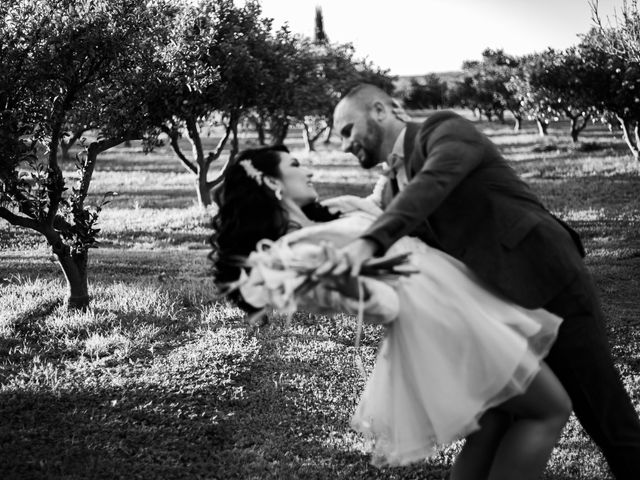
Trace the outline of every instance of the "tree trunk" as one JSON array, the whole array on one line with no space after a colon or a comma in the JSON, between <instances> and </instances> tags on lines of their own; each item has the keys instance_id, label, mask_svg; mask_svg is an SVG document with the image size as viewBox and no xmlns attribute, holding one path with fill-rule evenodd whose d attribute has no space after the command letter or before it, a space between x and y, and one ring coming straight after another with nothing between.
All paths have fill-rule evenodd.
<instances>
[{"instance_id":1,"label":"tree trunk","mask_svg":"<svg viewBox=\"0 0 640 480\"><path fill-rule=\"evenodd\" d=\"M202 142L195 117L190 117L185 120L188 135L192 148L192 156L195 160L196 168L196 191L198 200L200 206L205 207L209 206L211 202L210 190L207 181L208 165L210 164L205 157Z\"/></svg>"},{"instance_id":2,"label":"tree trunk","mask_svg":"<svg viewBox=\"0 0 640 480\"><path fill-rule=\"evenodd\" d=\"M315 151L314 144L314 139L311 134L310 129L306 122L302 122L303 124L303 138L307 152L310 152Z\"/></svg>"},{"instance_id":3,"label":"tree trunk","mask_svg":"<svg viewBox=\"0 0 640 480\"><path fill-rule=\"evenodd\" d=\"M514 115L515 124L514 125L513 131L515 132L519 132L521 129L522 121L522 117L518 115Z\"/></svg>"},{"instance_id":4,"label":"tree trunk","mask_svg":"<svg viewBox=\"0 0 640 480\"><path fill-rule=\"evenodd\" d=\"M230 119L230 126L232 134L232 139L231 143L230 156L231 159L235 158L239 151L238 130L238 115L233 114Z\"/></svg>"},{"instance_id":5,"label":"tree trunk","mask_svg":"<svg viewBox=\"0 0 640 480\"><path fill-rule=\"evenodd\" d=\"M87 263L87 253L73 256L69 255L57 255L59 264L63 270L67 283L68 290L67 307L70 310L80 310L85 311L89 306L90 300L88 292Z\"/></svg>"},{"instance_id":6,"label":"tree trunk","mask_svg":"<svg viewBox=\"0 0 640 480\"><path fill-rule=\"evenodd\" d=\"M536 117L536 122L538 127L539 135L542 137L546 136L549 123L546 119L543 119L538 117L537 119Z\"/></svg>"},{"instance_id":7,"label":"tree trunk","mask_svg":"<svg viewBox=\"0 0 640 480\"><path fill-rule=\"evenodd\" d=\"M329 125L328 132L324 141L325 146L330 144L333 131L333 122L331 121Z\"/></svg>"},{"instance_id":8,"label":"tree trunk","mask_svg":"<svg viewBox=\"0 0 640 480\"><path fill-rule=\"evenodd\" d=\"M496 112L496 116L497 116L499 121L501 124L505 124L504 113L504 111L502 110L497 110Z\"/></svg>"},{"instance_id":9,"label":"tree trunk","mask_svg":"<svg viewBox=\"0 0 640 480\"><path fill-rule=\"evenodd\" d=\"M588 115L584 117L581 115L573 116L568 113L567 114L571 121L571 128L570 133L573 143L577 143L579 134L585 129L588 123L590 116Z\"/></svg>"},{"instance_id":10,"label":"tree trunk","mask_svg":"<svg viewBox=\"0 0 640 480\"><path fill-rule=\"evenodd\" d=\"M64 244L60 235L55 229L45 227L43 231L64 273L67 282L68 290L67 307L71 310L86 310L89 306L90 301L88 293L87 264L88 260L88 253L86 249L79 253L73 253L69 246ZM84 201L88 193L92 176L99 154L122 143L127 138L119 137L117 138L109 138L95 141L86 147L86 156L85 161L81 168L82 174L77 190L76 203L72 209L82 211L84 207Z\"/></svg>"},{"instance_id":11,"label":"tree trunk","mask_svg":"<svg viewBox=\"0 0 640 480\"><path fill-rule=\"evenodd\" d=\"M198 173L196 181L196 186L197 194L199 205L206 208L210 205L212 201L211 196L211 188L207 180L207 171L201 169Z\"/></svg>"},{"instance_id":12,"label":"tree trunk","mask_svg":"<svg viewBox=\"0 0 640 480\"><path fill-rule=\"evenodd\" d=\"M572 117L570 118L571 122L571 126L570 133L572 140L573 143L577 143L580 130L578 126L578 121L579 117Z\"/></svg>"},{"instance_id":13,"label":"tree trunk","mask_svg":"<svg viewBox=\"0 0 640 480\"><path fill-rule=\"evenodd\" d=\"M640 146L638 142L638 123L625 118L618 117L625 141L627 144L635 160L640 160Z\"/></svg>"},{"instance_id":14,"label":"tree trunk","mask_svg":"<svg viewBox=\"0 0 640 480\"><path fill-rule=\"evenodd\" d=\"M53 254L55 255L66 279L68 295L66 301L68 310L87 310L90 301L88 293L87 266L88 256L86 251L82 253L72 254L71 249L63 243L62 239L59 233L49 226L43 226L41 231L47 240L52 249Z\"/></svg>"},{"instance_id":15,"label":"tree trunk","mask_svg":"<svg viewBox=\"0 0 640 480\"><path fill-rule=\"evenodd\" d=\"M278 144L283 144L286 137L288 133L289 125L289 121L285 119L283 120L278 120L273 124L272 133L272 143L277 145Z\"/></svg>"},{"instance_id":16,"label":"tree trunk","mask_svg":"<svg viewBox=\"0 0 640 480\"><path fill-rule=\"evenodd\" d=\"M60 140L61 154L62 152L61 161L70 161L71 159L69 152L71 148L77 141L87 129L85 128L79 128L72 132L70 136L63 136Z\"/></svg>"},{"instance_id":17,"label":"tree trunk","mask_svg":"<svg viewBox=\"0 0 640 480\"><path fill-rule=\"evenodd\" d=\"M256 132L257 132L259 145L264 146L266 143L265 131L264 126L264 122L261 117L256 117L254 121L255 122Z\"/></svg>"}]
</instances>

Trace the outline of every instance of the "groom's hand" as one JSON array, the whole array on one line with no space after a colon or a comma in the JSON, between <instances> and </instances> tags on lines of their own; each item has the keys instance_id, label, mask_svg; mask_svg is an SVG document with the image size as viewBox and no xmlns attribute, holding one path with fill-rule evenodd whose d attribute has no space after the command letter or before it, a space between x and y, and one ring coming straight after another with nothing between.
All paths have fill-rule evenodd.
<instances>
[{"instance_id":1,"label":"groom's hand","mask_svg":"<svg viewBox=\"0 0 640 480\"><path fill-rule=\"evenodd\" d=\"M338 276L347 273L352 276L358 276L362 267L365 262L373 257L378 247L374 241L367 239L357 239L344 247L338 251L335 259L328 260L316 270L315 275L319 276L330 275Z\"/></svg>"}]
</instances>

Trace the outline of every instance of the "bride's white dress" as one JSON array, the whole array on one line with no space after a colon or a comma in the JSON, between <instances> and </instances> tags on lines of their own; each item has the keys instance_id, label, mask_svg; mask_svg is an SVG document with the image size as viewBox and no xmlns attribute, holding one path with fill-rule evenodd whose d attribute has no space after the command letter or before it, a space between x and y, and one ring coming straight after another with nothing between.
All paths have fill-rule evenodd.
<instances>
[{"instance_id":1,"label":"bride's white dress","mask_svg":"<svg viewBox=\"0 0 640 480\"><path fill-rule=\"evenodd\" d=\"M428 457L438 445L448 443L465 436L478 428L478 420L486 410L526 390L555 339L561 319L543 310L527 310L493 294L459 261L409 236L395 243L388 254L412 252L411 263L420 272L388 283L365 279L371 294L365 305L365 320L389 325L376 361L352 420L352 427L374 439L372 462L378 465L401 465ZM329 241L340 247L360 236L380 212L373 205L359 199L347 198L338 206L346 214L338 220L305 228L288 234L280 240L294 246ZM327 308L356 313L359 303L320 287L307 294L305 305L308 309Z\"/></svg>"}]
</instances>

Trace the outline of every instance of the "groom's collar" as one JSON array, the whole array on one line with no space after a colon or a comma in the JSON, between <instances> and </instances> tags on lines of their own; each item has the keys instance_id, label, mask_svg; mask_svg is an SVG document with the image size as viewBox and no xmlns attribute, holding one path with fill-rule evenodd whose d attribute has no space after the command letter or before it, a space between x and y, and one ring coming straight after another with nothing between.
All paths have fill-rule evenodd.
<instances>
[{"instance_id":1,"label":"groom's collar","mask_svg":"<svg viewBox=\"0 0 640 480\"><path fill-rule=\"evenodd\" d=\"M389 156L394 156L404 157L404 141L405 137L406 127L404 127L397 136L391 152Z\"/></svg>"},{"instance_id":2,"label":"groom's collar","mask_svg":"<svg viewBox=\"0 0 640 480\"><path fill-rule=\"evenodd\" d=\"M417 135L420 128L421 124L412 122L407 122L404 139L404 158L408 161L412 155L415 143L415 138Z\"/></svg>"}]
</instances>

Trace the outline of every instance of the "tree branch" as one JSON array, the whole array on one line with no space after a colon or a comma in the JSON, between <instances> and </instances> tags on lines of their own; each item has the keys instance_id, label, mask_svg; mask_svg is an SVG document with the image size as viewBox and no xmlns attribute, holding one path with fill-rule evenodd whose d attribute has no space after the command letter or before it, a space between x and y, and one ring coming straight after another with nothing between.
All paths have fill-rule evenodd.
<instances>
[{"instance_id":1,"label":"tree branch","mask_svg":"<svg viewBox=\"0 0 640 480\"><path fill-rule=\"evenodd\" d=\"M0 207L0 218L3 218L13 225L41 232L41 227L39 223L35 220L31 218L15 214L9 210L4 207Z\"/></svg>"},{"instance_id":2,"label":"tree branch","mask_svg":"<svg viewBox=\"0 0 640 480\"><path fill-rule=\"evenodd\" d=\"M65 218L60 215L56 215L54 219L53 225L54 229L59 231L66 232L70 231L74 228L73 227Z\"/></svg>"},{"instance_id":3,"label":"tree branch","mask_svg":"<svg viewBox=\"0 0 640 480\"><path fill-rule=\"evenodd\" d=\"M202 169L204 169L205 163L205 159L199 131L198 133L197 123L195 118L190 116L186 120L187 133L190 141L192 145L192 155L195 160L197 165Z\"/></svg>"},{"instance_id":4,"label":"tree branch","mask_svg":"<svg viewBox=\"0 0 640 480\"><path fill-rule=\"evenodd\" d=\"M37 212L35 207L26 195L18 188L12 188L10 194L14 199L18 205L21 213L25 213L27 216L34 217L38 217ZM2 180L8 183L4 177Z\"/></svg>"},{"instance_id":5,"label":"tree branch","mask_svg":"<svg viewBox=\"0 0 640 480\"><path fill-rule=\"evenodd\" d=\"M80 186L78 190L79 207L82 208L87 195L98 155L103 152L124 142L124 141L133 139L133 135L129 136L123 136L101 140L93 142L86 148L87 157L82 167Z\"/></svg>"},{"instance_id":6,"label":"tree branch","mask_svg":"<svg viewBox=\"0 0 640 480\"><path fill-rule=\"evenodd\" d=\"M232 132L232 122L230 121L225 127L225 133L216 146L214 151L210 152L206 159L205 166L207 169L213 161L219 158ZM225 166L223 169L227 167Z\"/></svg>"},{"instance_id":7,"label":"tree branch","mask_svg":"<svg viewBox=\"0 0 640 480\"><path fill-rule=\"evenodd\" d=\"M329 125L326 125L316 133L316 135L312 137L311 141L312 143L317 141L321 136L329 127Z\"/></svg>"},{"instance_id":8,"label":"tree branch","mask_svg":"<svg viewBox=\"0 0 640 480\"><path fill-rule=\"evenodd\" d=\"M167 134L170 140L170 143L174 151L185 167L192 173L197 174L198 172L197 168L182 152L179 145L178 140L178 136L177 132L173 131L165 125L161 126L162 131Z\"/></svg>"},{"instance_id":9,"label":"tree branch","mask_svg":"<svg viewBox=\"0 0 640 480\"><path fill-rule=\"evenodd\" d=\"M71 131L68 139L65 139L64 134L61 138L60 143L62 147L68 150L75 144L78 139L80 139L83 133L89 130L89 125L84 125Z\"/></svg>"},{"instance_id":10,"label":"tree branch","mask_svg":"<svg viewBox=\"0 0 640 480\"><path fill-rule=\"evenodd\" d=\"M581 131L585 129L591 116L592 115L587 114L582 117L582 123L579 131Z\"/></svg>"},{"instance_id":11,"label":"tree branch","mask_svg":"<svg viewBox=\"0 0 640 480\"><path fill-rule=\"evenodd\" d=\"M64 189L64 179L61 168L58 163L57 153L61 135L65 115L69 110L77 93L77 87L74 85L69 88L64 97L61 101L54 102L52 118L52 132L49 144L49 150L48 183L49 209L46 217L48 225L51 225L58 211Z\"/></svg>"},{"instance_id":12,"label":"tree branch","mask_svg":"<svg viewBox=\"0 0 640 480\"><path fill-rule=\"evenodd\" d=\"M231 157L229 157L221 169L216 177L212 180L207 182L207 189L212 190L223 182L226 171L232 163L231 161Z\"/></svg>"}]
</instances>

